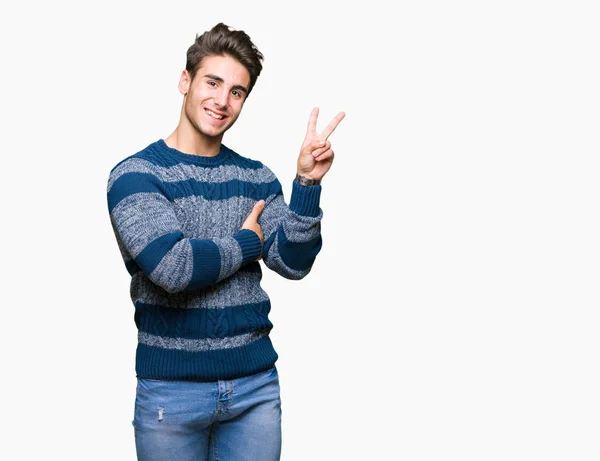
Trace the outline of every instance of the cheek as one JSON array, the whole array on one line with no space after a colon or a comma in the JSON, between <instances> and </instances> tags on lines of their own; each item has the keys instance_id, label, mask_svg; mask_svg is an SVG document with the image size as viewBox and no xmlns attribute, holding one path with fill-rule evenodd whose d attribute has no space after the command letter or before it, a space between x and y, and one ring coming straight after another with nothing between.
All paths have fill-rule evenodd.
<instances>
[{"instance_id":1,"label":"cheek","mask_svg":"<svg viewBox=\"0 0 600 461\"><path fill-rule=\"evenodd\" d=\"M188 94L188 101L193 104L199 104L203 102L207 97L202 90L196 89L192 89Z\"/></svg>"},{"instance_id":2,"label":"cheek","mask_svg":"<svg viewBox=\"0 0 600 461\"><path fill-rule=\"evenodd\" d=\"M235 114L235 118L237 118L239 115L243 107L243 102L239 102L232 105L232 109Z\"/></svg>"}]
</instances>

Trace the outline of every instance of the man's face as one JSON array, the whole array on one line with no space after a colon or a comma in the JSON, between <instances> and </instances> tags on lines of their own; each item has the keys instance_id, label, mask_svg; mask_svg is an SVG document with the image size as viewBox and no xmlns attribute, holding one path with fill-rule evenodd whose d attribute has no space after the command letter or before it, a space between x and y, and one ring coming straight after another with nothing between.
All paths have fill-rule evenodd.
<instances>
[{"instance_id":1,"label":"man's face","mask_svg":"<svg viewBox=\"0 0 600 461\"><path fill-rule=\"evenodd\" d=\"M250 82L250 74L240 62L229 56L209 56L204 58L194 77L193 81L189 81L189 73L184 71L179 84L181 92L185 94L184 112L191 125L200 133L208 137L222 137L225 131L231 127L238 117L247 95Z\"/></svg>"}]
</instances>

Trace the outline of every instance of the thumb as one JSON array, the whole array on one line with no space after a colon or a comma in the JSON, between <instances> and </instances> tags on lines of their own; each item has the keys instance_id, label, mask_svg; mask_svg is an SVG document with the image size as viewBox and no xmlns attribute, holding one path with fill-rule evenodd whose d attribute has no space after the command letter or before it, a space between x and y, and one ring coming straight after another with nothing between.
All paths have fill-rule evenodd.
<instances>
[{"instance_id":1,"label":"thumb","mask_svg":"<svg viewBox=\"0 0 600 461\"><path fill-rule=\"evenodd\" d=\"M253 207L253 208L249 216L256 220L258 219L264 208L265 202L264 200L259 200Z\"/></svg>"}]
</instances>

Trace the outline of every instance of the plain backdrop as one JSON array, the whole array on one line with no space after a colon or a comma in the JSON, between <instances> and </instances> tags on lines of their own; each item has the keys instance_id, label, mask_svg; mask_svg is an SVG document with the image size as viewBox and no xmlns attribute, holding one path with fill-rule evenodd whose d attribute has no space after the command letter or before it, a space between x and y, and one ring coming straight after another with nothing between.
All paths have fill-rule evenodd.
<instances>
[{"instance_id":1,"label":"plain backdrop","mask_svg":"<svg viewBox=\"0 0 600 461\"><path fill-rule=\"evenodd\" d=\"M235 126L225 136L224 143L243 155L263 161L279 176L288 202L297 156L312 106L320 107L319 129L342 109L347 115L330 139L337 157L322 186L323 248L308 278L290 282L265 269L263 287L271 297L272 340L278 353L283 415L283 460L503 460L600 460L599 221L600 18L594 1L378 1L221 2L61 1L3 5L0 12L2 165L2 385L3 459L135 460L133 429L135 328L127 274L110 227L105 187L110 169L119 161L172 132L178 121L182 98L176 86L194 37L221 21L247 32L265 56L263 71Z\"/></svg>"}]
</instances>

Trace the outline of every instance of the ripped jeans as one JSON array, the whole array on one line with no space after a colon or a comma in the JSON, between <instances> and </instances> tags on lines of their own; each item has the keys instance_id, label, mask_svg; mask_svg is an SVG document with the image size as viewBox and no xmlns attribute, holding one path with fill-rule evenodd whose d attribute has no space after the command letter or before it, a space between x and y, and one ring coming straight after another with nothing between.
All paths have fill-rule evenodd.
<instances>
[{"instance_id":1,"label":"ripped jeans","mask_svg":"<svg viewBox=\"0 0 600 461\"><path fill-rule=\"evenodd\" d=\"M136 391L135 412L133 423L138 461L276 461L280 459L281 445L281 406L278 370L274 366L268 370L237 379L207 382L168 381L139 378Z\"/></svg>"}]
</instances>

